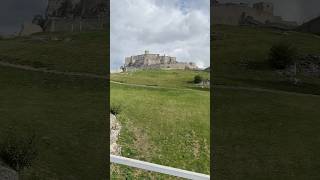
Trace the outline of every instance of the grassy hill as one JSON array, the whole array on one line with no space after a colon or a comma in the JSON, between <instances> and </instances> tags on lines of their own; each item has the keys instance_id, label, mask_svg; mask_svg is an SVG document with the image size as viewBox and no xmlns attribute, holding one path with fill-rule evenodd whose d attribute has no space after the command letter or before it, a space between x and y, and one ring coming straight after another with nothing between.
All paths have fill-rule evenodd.
<instances>
[{"instance_id":1,"label":"grassy hill","mask_svg":"<svg viewBox=\"0 0 320 180\"><path fill-rule=\"evenodd\" d=\"M319 54L320 50L320 36L310 34L295 32L286 32L270 29L247 27L242 27L224 26L220 25L213 28L213 34L211 51L214 52L212 62L214 70L215 80L215 84L234 85L238 85L254 87L264 87L268 88L302 92L316 94L320 94L320 83L317 79L303 76L298 74L298 78L304 83L298 88L294 85L290 84L287 79L269 67L269 64L267 60L269 51L272 46L273 45L279 42L287 42L293 45L297 48L300 55L309 54Z\"/></svg>"},{"instance_id":2,"label":"grassy hill","mask_svg":"<svg viewBox=\"0 0 320 180\"><path fill-rule=\"evenodd\" d=\"M212 29L213 36L211 50L213 54L212 63L214 80L214 99L213 104L214 108L213 117L213 142L215 150L213 159L215 172L212 177L219 179L319 179L318 169L320 157L318 153L319 146L317 142L320 137L318 133L320 124L319 120L320 114L317 108L320 104L320 97L311 94L320 94L320 79L315 77L306 77L298 73L298 77L303 83L295 85L268 66L267 58L269 50L272 45L280 41L286 41L295 45L298 49L300 54L320 54L320 36L295 32L285 32L269 29L247 27L217 26Z\"/></svg>"},{"instance_id":3,"label":"grassy hill","mask_svg":"<svg viewBox=\"0 0 320 180\"><path fill-rule=\"evenodd\" d=\"M204 77L210 76L207 72L176 70L149 70L130 73L111 74L111 80L127 84L121 84L111 83L111 106L120 105L122 110L118 116L122 126L119 142L122 148L122 156L146 161L168 166L209 174L210 172L210 104L210 94L208 90L204 90L194 89L192 82L195 75L200 74ZM125 167L113 166L112 171L112 177L115 179L120 178L175 179L177 178L142 171ZM135 84L147 86L136 86Z\"/></svg>"},{"instance_id":4,"label":"grassy hill","mask_svg":"<svg viewBox=\"0 0 320 180\"><path fill-rule=\"evenodd\" d=\"M105 151L108 147L106 130L108 121L106 119L106 103L107 89L105 80L82 77L76 77L23 70L0 66L0 138L0 142L4 141L6 136L13 134L16 138L28 137L34 133L36 137L35 145L38 152L38 156L31 166L21 173L21 178L26 179L105 179L107 163L105 159L108 155ZM87 72L98 74L103 74L107 72L107 56L104 51L107 47L106 39L107 35L102 32L90 32L92 33L68 34L39 34L32 37L20 38L5 40L0 40L0 60L12 63L29 65L39 68L46 68L60 71ZM51 40L49 39L71 39L73 40Z\"/></svg>"},{"instance_id":5,"label":"grassy hill","mask_svg":"<svg viewBox=\"0 0 320 180\"><path fill-rule=\"evenodd\" d=\"M13 39L7 39L0 40L0 60L12 63L28 65L41 68L53 69L61 71L84 72L105 75L110 71L107 68L109 56L107 52L109 37L106 32L84 32L80 33L53 33L49 34L45 33L36 34L29 37L21 37Z\"/></svg>"}]
</instances>

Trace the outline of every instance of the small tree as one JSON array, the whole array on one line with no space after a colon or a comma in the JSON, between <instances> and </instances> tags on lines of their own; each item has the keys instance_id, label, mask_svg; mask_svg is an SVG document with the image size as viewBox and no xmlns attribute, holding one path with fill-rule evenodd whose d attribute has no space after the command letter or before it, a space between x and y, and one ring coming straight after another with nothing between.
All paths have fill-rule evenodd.
<instances>
[{"instance_id":1,"label":"small tree","mask_svg":"<svg viewBox=\"0 0 320 180\"><path fill-rule=\"evenodd\" d=\"M280 43L273 45L270 50L269 55L269 62L272 68L279 69L283 69L287 67L288 66L293 64L297 55L297 49L288 43L284 42L280 42Z\"/></svg>"},{"instance_id":2,"label":"small tree","mask_svg":"<svg viewBox=\"0 0 320 180\"><path fill-rule=\"evenodd\" d=\"M194 83L197 83L195 84L200 83L203 81L203 77L199 75L196 75L194 78Z\"/></svg>"}]
</instances>

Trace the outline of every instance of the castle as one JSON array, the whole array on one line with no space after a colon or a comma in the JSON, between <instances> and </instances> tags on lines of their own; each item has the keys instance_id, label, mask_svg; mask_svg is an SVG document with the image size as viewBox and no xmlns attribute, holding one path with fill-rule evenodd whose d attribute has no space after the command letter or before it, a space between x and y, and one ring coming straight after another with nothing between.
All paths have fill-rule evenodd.
<instances>
[{"instance_id":1,"label":"castle","mask_svg":"<svg viewBox=\"0 0 320 180\"><path fill-rule=\"evenodd\" d=\"M245 3L220 3L216 0L214 0L211 7L212 16L211 21L212 19L212 24L238 25L246 25L265 26L278 28L283 29L291 29L297 26L297 23L283 20L280 16L274 16L274 4L267 2L262 2L256 3L251 6Z\"/></svg>"},{"instance_id":2,"label":"castle","mask_svg":"<svg viewBox=\"0 0 320 180\"><path fill-rule=\"evenodd\" d=\"M48 6L46 12L46 17L45 22L43 26L44 31L49 32L63 31L67 31L71 32L76 31L97 30L106 28L108 22L109 4L106 0L48 0Z\"/></svg>"},{"instance_id":3,"label":"castle","mask_svg":"<svg viewBox=\"0 0 320 180\"><path fill-rule=\"evenodd\" d=\"M198 69L198 67L193 63L178 62L175 57L168 56L164 55L162 56L159 54L150 54L149 51L145 51L145 53L144 54L128 57L125 58L125 64L122 68L123 71L129 71L139 69Z\"/></svg>"}]
</instances>

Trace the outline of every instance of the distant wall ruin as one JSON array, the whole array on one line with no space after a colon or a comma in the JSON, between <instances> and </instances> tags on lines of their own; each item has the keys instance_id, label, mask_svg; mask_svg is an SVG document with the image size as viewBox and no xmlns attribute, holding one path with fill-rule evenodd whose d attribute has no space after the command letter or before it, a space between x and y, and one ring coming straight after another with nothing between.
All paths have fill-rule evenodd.
<instances>
[{"instance_id":1,"label":"distant wall ruin","mask_svg":"<svg viewBox=\"0 0 320 180\"><path fill-rule=\"evenodd\" d=\"M281 24L285 26L297 26L297 23L293 22L285 21L279 16L274 16L273 10L274 8L272 3L262 2L253 4L253 6L249 6L248 4L244 3L220 3L215 0L211 8L212 16L211 20L212 20L211 24L219 24L232 25L236 26L237 25L241 25L250 23L257 24ZM247 21L248 19L252 19L252 21Z\"/></svg>"},{"instance_id":2,"label":"distant wall ruin","mask_svg":"<svg viewBox=\"0 0 320 180\"><path fill-rule=\"evenodd\" d=\"M149 51L145 51L145 53L141 55L139 55L128 57L125 58L125 63L123 67L122 67L124 71L128 71L140 69L198 69L198 68L194 63L178 62L175 57L168 56L164 55L162 56L158 54L150 54Z\"/></svg>"},{"instance_id":3,"label":"distant wall ruin","mask_svg":"<svg viewBox=\"0 0 320 180\"><path fill-rule=\"evenodd\" d=\"M65 31L72 32L83 31L98 30L106 29L108 21L109 5L108 1L104 0L49 0L47 9L46 14L46 21L44 27L44 31L49 32L54 32Z\"/></svg>"}]
</instances>

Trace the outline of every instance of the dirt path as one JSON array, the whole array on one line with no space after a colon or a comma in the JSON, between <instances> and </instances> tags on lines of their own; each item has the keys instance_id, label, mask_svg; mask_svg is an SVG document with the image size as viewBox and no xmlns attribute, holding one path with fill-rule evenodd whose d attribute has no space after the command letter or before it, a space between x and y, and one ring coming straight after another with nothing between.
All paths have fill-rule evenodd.
<instances>
[{"instance_id":1,"label":"dirt path","mask_svg":"<svg viewBox=\"0 0 320 180\"><path fill-rule=\"evenodd\" d=\"M38 72L48 73L55 74L70 76L75 76L86 77L100 79L108 79L107 76L98 75L89 73L71 72L66 72L54 70L50 70L43 68L35 68L31 66L23 65L14 64L6 62L0 61L0 66L6 67L10 67L12 68L24 70Z\"/></svg>"},{"instance_id":2,"label":"dirt path","mask_svg":"<svg viewBox=\"0 0 320 180\"><path fill-rule=\"evenodd\" d=\"M54 70L49 70L41 68L35 68L31 66L23 65L19 65L6 62L0 61L0 66L8 67L25 70L30 71L40 72L47 73L57 74L61 75L74 76L86 77L91 78L104 79L108 80L107 76L98 75L89 73L71 72L66 72ZM277 90L261 88L246 87L230 86L220 85L216 85L215 84L214 89L224 89L239 90L243 90L259 92L266 93L273 93L278 94L289 95L302 96L319 98L320 96L320 95L308 94L303 93L291 92L281 90ZM196 89L184 88L165 87L157 86L153 86L137 84L124 83L115 81L110 81L110 83L118 84L123 85L135 87L140 87L158 89L178 90L191 91L201 91Z\"/></svg>"},{"instance_id":3,"label":"dirt path","mask_svg":"<svg viewBox=\"0 0 320 180\"><path fill-rule=\"evenodd\" d=\"M320 95L310 94L300 93L296 92L292 92L280 90L267 89L263 88L244 87L230 86L218 85L216 85L215 84L214 89L225 89L238 90L255 91L255 92L268 93L280 94L287 95L293 95L298 96L311 97L320 98Z\"/></svg>"}]
</instances>

